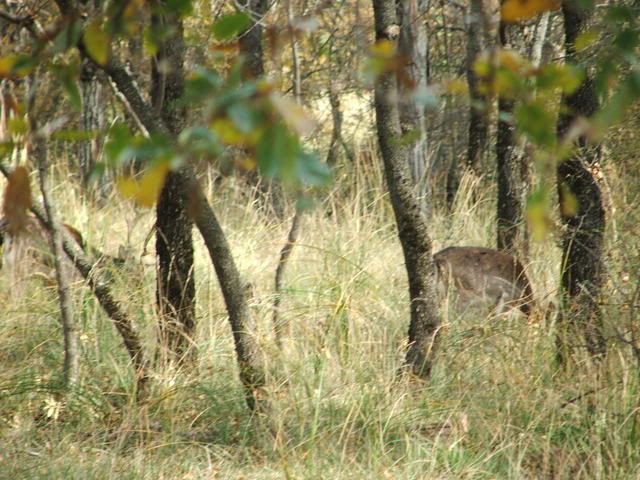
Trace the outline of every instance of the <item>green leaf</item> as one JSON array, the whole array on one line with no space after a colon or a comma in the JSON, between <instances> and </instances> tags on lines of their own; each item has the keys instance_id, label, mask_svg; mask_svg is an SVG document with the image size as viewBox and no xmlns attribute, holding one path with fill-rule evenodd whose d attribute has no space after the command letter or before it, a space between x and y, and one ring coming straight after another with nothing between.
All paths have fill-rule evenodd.
<instances>
[{"instance_id":1,"label":"green leaf","mask_svg":"<svg viewBox=\"0 0 640 480\"><path fill-rule=\"evenodd\" d=\"M268 128L259 139L256 148L257 160L258 166L263 175L270 177L279 177L286 181L291 181L296 175L295 167L296 165L296 157L300 149L297 139L288 130L283 124L275 124Z\"/></svg>"},{"instance_id":2,"label":"green leaf","mask_svg":"<svg viewBox=\"0 0 640 480\"><path fill-rule=\"evenodd\" d=\"M70 101L73 108L80 111L82 105L82 101L78 83L79 66L76 64L65 65L67 64L55 64L51 66L51 70L62 86Z\"/></svg>"},{"instance_id":3,"label":"green leaf","mask_svg":"<svg viewBox=\"0 0 640 480\"><path fill-rule=\"evenodd\" d=\"M515 115L516 123L520 132L521 132L534 143L542 147L551 147L555 145L556 141L555 123L553 117L542 103L534 100L530 102L518 105L515 110Z\"/></svg>"},{"instance_id":4,"label":"green leaf","mask_svg":"<svg viewBox=\"0 0 640 480\"><path fill-rule=\"evenodd\" d=\"M222 154L223 148L217 136L213 131L205 127L199 126L195 126L184 130L180 134L178 140L179 144L186 147L191 151L196 153L215 156Z\"/></svg>"},{"instance_id":5,"label":"green leaf","mask_svg":"<svg viewBox=\"0 0 640 480\"><path fill-rule=\"evenodd\" d=\"M223 16L221 19L214 23L212 30L217 41L226 41L231 39L235 36L243 31L251 25L251 18L246 13L240 12Z\"/></svg>"},{"instance_id":6,"label":"green leaf","mask_svg":"<svg viewBox=\"0 0 640 480\"><path fill-rule=\"evenodd\" d=\"M547 64L541 68L536 78L537 88L541 90L552 90L556 88L561 89L563 93L568 94L572 93L581 85L584 75L582 69L571 65Z\"/></svg>"},{"instance_id":7,"label":"green leaf","mask_svg":"<svg viewBox=\"0 0 640 480\"><path fill-rule=\"evenodd\" d=\"M97 20L90 23L85 29L83 37L84 44L89 55L95 62L101 65L106 65L109 57L110 45L110 38L103 28L100 21Z\"/></svg>"},{"instance_id":8,"label":"green leaf","mask_svg":"<svg viewBox=\"0 0 640 480\"><path fill-rule=\"evenodd\" d=\"M227 109L227 115L241 132L248 134L252 132L257 128L257 124L255 112L244 103L237 103L230 105Z\"/></svg>"},{"instance_id":9,"label":"green leaf","mask_svg":"<svg viewBox=\"0 0 640 480\"><path fill-rule=\"evenodd\" d=\"M297 157L297 161L298 179L304 183L311 186L324 186L330 183L331 179L331 172L329 167L325 163L321 162L317 153L301 151Z\"/></svg>"}]
</instances>

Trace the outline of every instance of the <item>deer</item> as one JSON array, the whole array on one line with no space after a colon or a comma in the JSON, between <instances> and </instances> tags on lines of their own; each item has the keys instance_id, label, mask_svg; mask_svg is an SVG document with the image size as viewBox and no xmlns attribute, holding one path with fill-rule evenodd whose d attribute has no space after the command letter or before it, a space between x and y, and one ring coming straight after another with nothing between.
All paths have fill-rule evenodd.
<instances>
[{"instance_id":1,"label":"deer","mask_svg":"<svg viewBox=\"0 0 640 480\"><path fill-rule=\"evenodd\" d=\"M498 315L517 309L525 315L531 323L535 304L531 284L520 261L515 257L505 252L481 247L468 247L452 246L437 252L433 257L436 268L437 280L437 289L441 295L446 296L451 285L455 288L457 296L457 306L462 309L472 306L487 304L492 305L494 313Z\"/></svg>"}]
</instances>

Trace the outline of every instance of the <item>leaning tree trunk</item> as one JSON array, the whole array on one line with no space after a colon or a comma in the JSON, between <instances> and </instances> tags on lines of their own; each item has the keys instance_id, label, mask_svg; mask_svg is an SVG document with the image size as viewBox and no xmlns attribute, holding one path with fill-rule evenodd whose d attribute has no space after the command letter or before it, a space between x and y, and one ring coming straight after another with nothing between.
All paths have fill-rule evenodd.
<instances>
[{"instance_id":1,"label":"leaning tree trunk","mask_svg":"<svg viewBox=\"0 0 640 480\"><path fill-rule=\"evenodd\" d=\"M471 0L467 20L467 50L466 54L467 80L469 90L470 100L468 134L467 167L478 175L487 151L488 135L488 101L485 95L480 92L478 87L479 81L474 69L474 64L486 47L484 39L485 24L484 19L483 0Z\"/></svg>"},{"instance_id":2,"label":"leaning tree trunk","mask_svg":"<svg viewBox=\"0 0 640 480\"><path fill-rule=\"evenodd\" d=\"M195 288L193 266L192 220L188 214L186 188L184 180L181 175L171 171L167 176L156 207L156 251L158 264L157 281L157 300L160 317L159 328L160 346L167 349L180 362L188 352L193 353L193 341L195 330ZM154 14L151 19L157 28L170 29L170 35L159 45L158 52L152 63L152 77L151 96L154 112L161 117L171 133L176 136L184 127L186 111L179 104L184 92L184 73L183 69L185 50L182 19L174 16L165 16Z\"/></svg>"},{"instance_id":3,"label":"leaning tree trunk","mask_svg":"<svg viewBox=\"0 0 640 480\"><path fill-rule=\"evenodd\" d=\"M600 188L594 175L600 155L600 148L596 145L587 145L586 138L582 137L578 139L577 151L570 157L557 165L557 179L561 217L565 230L562 243L562 263L561 280L563 304L558 341L558 353L560 361L564 361L570 340L578 331L585 338L587 350L592 355L598 357L606 353L606 342L603 331L603 321L599 303L603 280L603 241L605 226L605 215ZM587 76L577 90L562 100L567 112L561 114L558 123L558 134L561 139L566 135L577 117L589 117L595 113L599 106L592 78ZM589 11L581 9L577 2L564 0L562 5L565 33L565 48L567 61L575 62L579 60L575 47L576 37L586 29L590 15ZM567 206L576 200L577 210Z\"/></svg>"},{"instance_id":4,"label":"leaning tree trunk","mask_svg":"<svg viewBox=\"0 0 640 480\"><path fill-rule=\"evenodd\" d=\"M410 135L416 138L410 145L407 159L412 179L422 208L428 214L431 200L430 196L428 178L428 166L426 117L424 107L416 103L412 94L417 89L425 90L427 86L427 61L428 41L425 18L429 3L425 0L399 0L399 19L401 27L398 47L400 55L405 61L398 85L402 100L399 106L400 123L403 135Z\"/></svg>"},{"instance_id":5,"label":"leaning tree trunk","mask_svg":"<svg viewBox=\"0 0 640 480\"><path fill-rule=\"evenodd\" d=\"M47 154L44 139L35 139L33 153L38 166L40 186L47 223L47 227L54 264L57 283L64 343L64 360L63 367L65 388L70 389L76 386L79 380L80 369L79 328L74 316L69 286L69 274L64 257L63 239L61 231L61 225L58 221L54 206L51 197L48 175Z\"/></svg>"},{"instance_id":6,"label":"leaning tree trunk","mask_svg":"<svg viewBox=\"0 0 640 480\"><path fill-rule=\"evenodd\" d=\"M430 374L436 349L440 322L435 289L435 268L432 258L432 246L426 222L421 210L420 204L415 194L408 166L408 150L399 140L402 134L397 101L398 93L395 72L386 72L381 75L376 84L375 91L375 105L378 136L387 183L394 212L408 276L411 318L409 330L409 345L406 357L406 362L418 377L427 378ZM373 0L375 21L376 41L397 41L398 22L396 15L396 2L392 0Z\"/></svg>"}]
</instances>

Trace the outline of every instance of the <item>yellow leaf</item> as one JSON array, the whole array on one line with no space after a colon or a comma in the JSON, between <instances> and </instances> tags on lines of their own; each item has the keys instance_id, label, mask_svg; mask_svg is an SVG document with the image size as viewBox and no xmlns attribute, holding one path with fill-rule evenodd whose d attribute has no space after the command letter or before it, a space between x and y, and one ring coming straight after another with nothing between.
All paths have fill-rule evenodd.
<instances>
[{"instance_id":1,"label":"yellow leaf","mask_svg":"<svg viewBox=\"0 0 640 480\"><path fill-rule=\"evenodd\" d=\"M560 186L560 207L561 213L563 217L574 217L578 213L579 207L579 203L577 198L573 192L569 188L565 183Z\"/></svg>"},{"instance_id":2,"label":"yellow leaf","mask_svg":"<svg viewBox=\"0 0 640 480\"><path fill-rule=\"evenodd\" d=\"M117 180L117 187L119 191L125 198L129 198L135 200L137 204L143 207L152 207L157 201L164 184L166 176L169 170L168 164L164 163L147 170L142 176L140 180L129 177L123 177Z\"/></svg>"},{"instance_id":3,"label":"yellow leaf","mask_svg":"<svg viewBox=\"0 0 640 480\"><path fill-rule=\"evenodd\" d=\"M17 58L15 55L8 55L8 56L0 58L0 78L5 78L10 77L13 72L13 68L16 62Z\"/></svg>"},{"instance_id":4,"label":"yellow leaf","mask_svg":"<svg viewBox=\"0 0 640 480\"><path fill-rule=\"evenodd\" d=\"M287 125L299 135L302 136L310 135L315 129L317 125L314 119L299 105L292 100L277 93L273 92L269 97L274 108L282 117Z\"/></svg>"},{"instance_id":5,"label":"yellow leaf","mask_svg":"<svg viewBox=\"0 0 640 480\"><path fill-rule=\"evenodd\" d=\"M477 77L484 78L488 77L491 73L491 65L489 56L487 54L483 54L476 60L473 66L473 69Z\"/></svg>"},{"instance_id":6,"label":"yellow leaf","mask_svg":"<svg viewBox=\"0 0 640 480\"><path fill-rule=\"evenodd\" d=\"M505 22L517 22L529 19L545 11L557 10L560 6L560 0L505 0L501 8L501 19Z\"/></svg>"},{"instance_id":7,"label":"yellow leaf","mask_svg":"<svg viewBox=\"0 0 640 480\"><path fill-rule=\"evenodd\" d=\"M107 62L109 57L110 43L110 37L103 29L99 20L90 23L85 29L83 37L84 44L90 57L96 62L101 65L105 65Z\"/></svg>"},{"instance_id":8,"label":"yellow leaf","mask_svg":"<svg viewBox=\"0 0 640 480\"><path fill-rule=\"evenodd\" d=\"M395 42L388 40L380 40L375 43L371 48L371 52L372 56L386 58L392 58L395 54L396 50L396 46Z\"/></svg>"},{"instance_id":9,"label":"yellow leaf","mask_svg":"<svg viewBox=\"0 0 640 480\"><path fill-rule=\"evenodd\" d=\"M498 62L500 66L509 70L513 72L518 73L527 62L520 54L513 50L503 49L498 52Z\"/></svg>"},{"instance_id":10,"label":"yellow leaf","mask_svg":"<svg viewBox=\"0 0 640 480\"><path fill-rule=\"evenodd\" d=\"M579 52L586 49L593 44L598 40L599 36L598 32L591 30L586 30L578 35L574 43L575 49Z\"/></svg>"},{"instance_id":11,"label":"yellow leaf","mask_svg":"<svg viewBox=\"0 0 640 480\"><path fill-rule=\"evenodd\" d=\"M444 86L447 93L454 95L460 95L468 93L468 84L466 81L459 78L455 78L445 82Z\"/></svg>"},{"instance_id":12,"label":"yellow leaf","mask_svg":"<svg viewBox=\"0 0 640 480\"><path fill-rule=\"evenodd\" d=\"M260 128L248 134L246 134L240 131L230 119L221 117L213 120L210 127L226 145L244 147L254 146L256 144L261 132Z\"/></svg>"}]
</instances>

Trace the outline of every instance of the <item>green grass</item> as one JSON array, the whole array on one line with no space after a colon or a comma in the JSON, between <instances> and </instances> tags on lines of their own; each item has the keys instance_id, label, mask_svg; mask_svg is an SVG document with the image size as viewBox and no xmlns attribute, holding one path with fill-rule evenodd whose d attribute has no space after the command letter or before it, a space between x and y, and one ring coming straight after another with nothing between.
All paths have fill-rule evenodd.
<instances>
[{"instance_id":1,"label":"green grass","mask_svg":"<svg viewBox=\"0 0 640 480\"><path fill-rule=\"evenodd\" d=\"M55 292L34 277L23 295L13 295L5 277L0 282L0 478L129 478L362 479L637 478L640 461L638 406L638 367L625 344L612 342L611 356L598 372L585 362L562 372L555 369L553 322L529 326L523 318L487 319L478 312L446 319L440 353L431 383L425 384L397 377L406 341L408 310L405 272L390 208L377 172L357 177L358 190L335 197L331 216L323 206L305 214L300 237L286 275L282 317L289 323L282 353L276 349L272 336L271 313L273 275L279 250L286 237L288 223L268 222L253 210L230 178L212 196L243 276L253 284L254 333L266 356L272 409L270 421L251 417L244 404L226 313L217 282L200 239L196 239L196 269L198 293L198 365L182 371L154 371L150 400L142 406L132 402L133 380L119 337L88 291L79 284L74 290L75 313L82 326L82 384L65 400L61 390L62 338ZM86 204L67 183L55 192L65 219L87 233L88 241L113 254L128 239L138 254L153 219L151 212L132 212L129 204L115 197L101 210ZM493 245L493 193L489 188L473 205L464 194L452 216L437 210L432 225L436 248L454 244ZM631 233L635 224L626 217L617 223L618 240L609 242L610 265L606 312L610 323L624 329L637 320L632 310L622 307L638 279L620 280L620 272L637 270L638 238ZM115 280L116 294L141 331L150 355L155 347L153 268L132 268ZM551 240L533 247L528 269L537 293L546 303L555 297L560 253Z\"/></svg>"}]
</instances>

